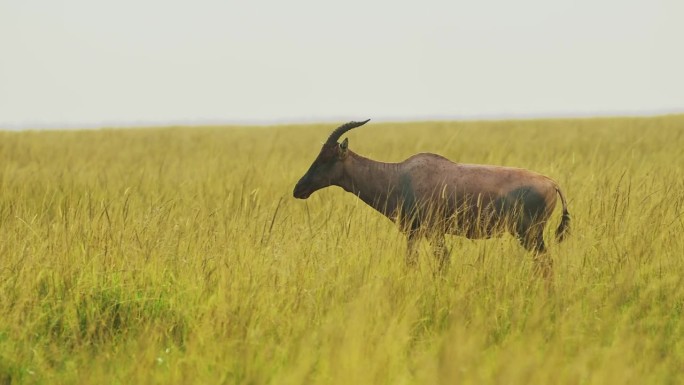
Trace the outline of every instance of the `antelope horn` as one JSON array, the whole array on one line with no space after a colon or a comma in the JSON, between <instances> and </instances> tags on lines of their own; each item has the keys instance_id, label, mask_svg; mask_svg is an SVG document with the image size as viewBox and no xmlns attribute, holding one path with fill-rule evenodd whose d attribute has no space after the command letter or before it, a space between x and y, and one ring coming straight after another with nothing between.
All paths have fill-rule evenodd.
<instances>
[{"instance_id":1,"label":"antelope horn","mask_svg":"<svg viewBox=\"0 0 684 385\"><path fill-rule=\"evenodd\" d=\"M360 122L352 121L347 123L340 126L332 132L326 143L336 143L337 141L343 134L352 129L363 125L371 120L370 119Z\"/></svg>"}]
</instances>

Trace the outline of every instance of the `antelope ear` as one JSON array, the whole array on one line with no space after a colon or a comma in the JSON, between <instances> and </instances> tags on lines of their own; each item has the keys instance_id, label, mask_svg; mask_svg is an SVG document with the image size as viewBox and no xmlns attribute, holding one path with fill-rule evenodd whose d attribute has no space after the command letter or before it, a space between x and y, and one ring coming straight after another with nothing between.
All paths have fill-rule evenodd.
<instances>
[{"instance_id":1,"label":"antelope ear","mask_svg":"<svg viewBox=\"0 0 684 385\"><path fill-rule=\"evenodd\" d=\"M348 138L345 138L342 143L339 144L339 155L340 159L344 159L347 155L348 143Z\"/></svg>"}]
</instances>

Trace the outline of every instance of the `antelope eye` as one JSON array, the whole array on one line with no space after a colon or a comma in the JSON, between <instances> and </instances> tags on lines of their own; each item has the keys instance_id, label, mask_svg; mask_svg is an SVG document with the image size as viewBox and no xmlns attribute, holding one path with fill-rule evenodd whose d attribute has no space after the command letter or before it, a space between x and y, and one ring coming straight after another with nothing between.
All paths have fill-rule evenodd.
<instances>
[{"instance_id":1,"label":"antelope eye","mask_svg":"<svg viewBox=\"0 0 684 385\"><path fill-rule=\"evenodd\" d=\"M334 163L335 159L333 158L325 158L320 161L317 168L321 170L324 170L330 168Z\"/></svg>"}]
</instances>

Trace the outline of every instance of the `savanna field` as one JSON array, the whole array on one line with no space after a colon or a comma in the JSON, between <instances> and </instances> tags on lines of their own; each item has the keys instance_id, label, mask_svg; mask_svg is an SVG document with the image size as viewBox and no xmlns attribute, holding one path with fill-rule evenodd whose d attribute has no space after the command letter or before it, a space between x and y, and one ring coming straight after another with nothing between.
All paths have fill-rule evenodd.
<instances>
[{"instance_id":1,"label":"savanna field","mask_svg":"<svg viewBox=\"0 0 684 385\"><path fill-rule=\"evenodd\" d=\"M551 290L534 272L532 257L511 237L475 241L448 236L452 262L447 273L435 274L436 263L426 242L421 243L418 269L404 267L405 239L395 225L343 189L333 187L317 192L307 201L293 199L292 190L337 124L261 127L192 127L80 131L0 132L0 384L677 384L684 383L684 116L669 117L477 122L372 123L347 133L350 150L373 159L396 162L419 152L435 152L457 162L496 164L532 169L556 180L568 198L572 232L562 244L552 238L561 218L558 206L545 235L555 268Z\"/></svg>"}]
</instances>

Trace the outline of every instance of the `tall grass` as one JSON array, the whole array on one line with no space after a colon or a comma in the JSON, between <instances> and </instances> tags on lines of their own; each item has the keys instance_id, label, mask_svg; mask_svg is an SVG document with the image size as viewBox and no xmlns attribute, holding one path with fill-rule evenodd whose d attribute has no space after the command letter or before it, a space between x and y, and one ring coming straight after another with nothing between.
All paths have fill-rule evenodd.
<instances>
[{"instance_id":1,"label":"tall grass","mask_svg":"<svg viewBox=\"0 0 684 385\"><path fill-rule=\"evenodd\" d=\"M419 269L404 269L405 240L394 225L339 187L320 191L304 202L291 198L292 187L312 161L333 125L232 128L180 128L59 132L0 132L0 383L359 384L517 383L530 384L682 383L684 371L684 115L655 118L396 124L372 124L349 133L351 150L378 160L399 161L417 152L436 152L458 162L510 165L536 170L557 180L566 193L573 218L571 235L562 245L550 241L561 214L556 210L546 237L556 266L552 293L534 276L532 259L511 237L482 241L448 238L452 251L451 269L441 277L433 274L435 264L427 244L421 244Z\"/></svg>"}]
</instances>

